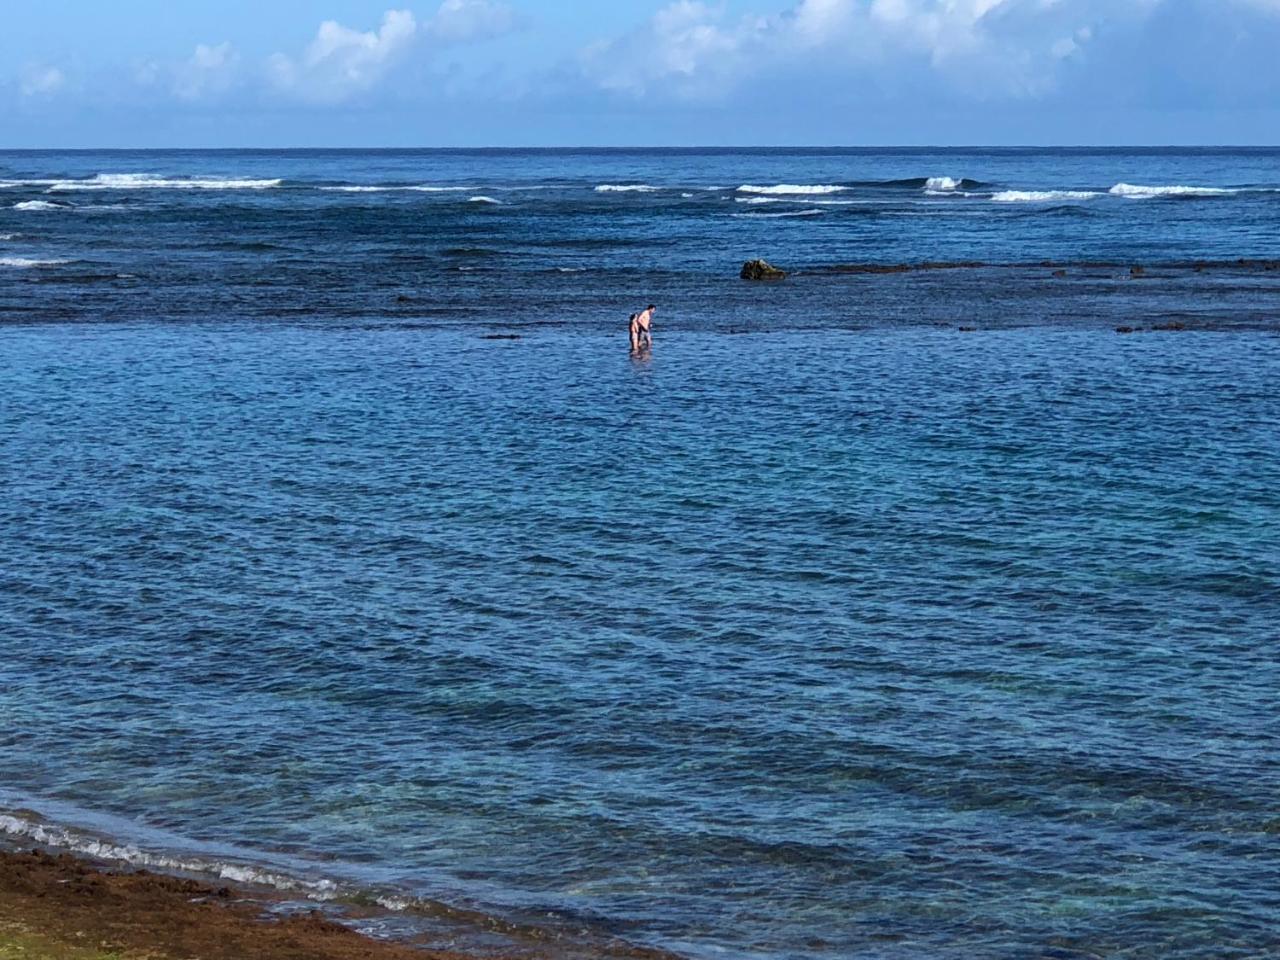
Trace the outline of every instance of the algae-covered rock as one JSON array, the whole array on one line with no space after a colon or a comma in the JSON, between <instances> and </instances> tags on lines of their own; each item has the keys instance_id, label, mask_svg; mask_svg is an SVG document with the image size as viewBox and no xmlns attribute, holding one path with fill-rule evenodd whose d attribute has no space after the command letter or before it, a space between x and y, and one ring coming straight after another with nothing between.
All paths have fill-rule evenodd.
<instances>
[{"instance_id":1,"label":"algae-covered rock","mask_svg":"<svg viewBox=\"0 0 1280 960\"><path fill-rule=\"evenodd\" d=\"M763 259L756 259L745 262L740 273L740 277L745 280L780 280L786 277L786 272L773 266Z\"/></svg>"}]
</instances>

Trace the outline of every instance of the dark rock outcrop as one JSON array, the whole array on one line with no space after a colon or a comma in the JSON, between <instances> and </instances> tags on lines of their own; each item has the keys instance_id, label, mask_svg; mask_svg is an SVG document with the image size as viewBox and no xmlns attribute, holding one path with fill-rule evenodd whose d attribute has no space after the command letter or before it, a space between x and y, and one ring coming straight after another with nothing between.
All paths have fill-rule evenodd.
<instances>
[{"instance_id":1,"label":"dark rock outcrop","mask_svg":"<svg viewBox=\"0 0 1280 960\"><path fill-rule=\"evenodd\" d=\"M763 259L755 259L744 263L740 273L741 279L758 281L763 280L782 280L787 276L786 272L773 266Z\"/></svg>"}]
</instances>

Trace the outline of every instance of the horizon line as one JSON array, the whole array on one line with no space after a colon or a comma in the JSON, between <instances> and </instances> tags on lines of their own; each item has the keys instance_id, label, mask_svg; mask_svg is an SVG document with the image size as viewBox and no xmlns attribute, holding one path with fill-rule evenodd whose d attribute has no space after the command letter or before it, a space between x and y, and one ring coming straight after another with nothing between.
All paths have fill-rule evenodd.
<instances>
[{"instance_id":1,"label":"horizon line","mask_svg":"<svg viewBox=\"0 0 1280 960\"><path fill-rule=\"evenodd\" d=\"M272 146L80 146L68 147L46 146L0 146L0 153L75 152L154 152L177 151L221 152L325 152L526 151L609 151L628 152L655 151L814 150L845 151L874 150L944 150L955 151L978 150L1243 150L1280 150L1280 144L1174 143L981 144L927 144L763 144L627 145L587 144L537 145L510 144L427 146L328 146L306 145Z\"/></svg>"}]
</instances>

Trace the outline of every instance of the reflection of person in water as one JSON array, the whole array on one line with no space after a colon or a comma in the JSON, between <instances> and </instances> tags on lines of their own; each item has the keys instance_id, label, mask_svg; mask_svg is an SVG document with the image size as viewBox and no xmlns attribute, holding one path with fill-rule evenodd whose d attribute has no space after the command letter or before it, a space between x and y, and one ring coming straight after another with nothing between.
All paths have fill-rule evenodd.
<instances>
[{"instance_id":1,"label":"reflection of person in water","mask_svg":"<svg viewBox=\"0 0 1280 960\"><path fill-rule=\"evenodd\" d=\"M631 315L630 322L630 333L631 349L635 351L652 346L652 335L651 326L653 314L656 309L655 305L651 304L639 313Z\"/></svg>"}]
</instances>

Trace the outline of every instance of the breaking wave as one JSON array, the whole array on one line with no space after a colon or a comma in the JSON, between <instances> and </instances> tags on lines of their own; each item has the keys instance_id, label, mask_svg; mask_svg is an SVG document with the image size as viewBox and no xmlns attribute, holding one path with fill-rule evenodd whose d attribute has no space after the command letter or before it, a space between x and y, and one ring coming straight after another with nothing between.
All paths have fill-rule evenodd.
<instances>
[{"instance_id":1,"label":"breaking wave","mask_svg":"<svg viewBox=\"0 0 1280 960\"><path fill-rule=\"evenodd\" d=\"M19 257L0 257L0 267L21 268L43 268L61 266L73 261L62 259L44 260Z\"/></svg>"},{"instance_id":2,"label":"breaking wave","mask_svg":"<svg viewBox=\"0 0 1280 960\"><path fill-rule=\"evenodd\" d=\"M737 191L741 193L760 195L786 195L807 196L832 194L846 191L848 187L837 185L807 185L781 184L770 186L764 186L747 184L738 187Z\"/></svg>"},{"instance_id":3,"label":"breaking wave","mask_svg":"<svg viewBox=\"0 0 1280 960\"><path fill-rule=\"evenodd\" d=\"M1103 195L1095 191L1030 191L1009 190L997 192L990 197L992 201L1004 203L1027 202L1051 202L1069 200L1086 200L1098 197Z\"/></svg>"},{"instance_id":4,"label":"breaking wave","mask_svg":"<svg viewBox=\"0 0 1280 960\"><path fill-rule=\"evenodd\" d=\"M594 190L598 193L628 193L632 192L641 193L648 193L657 192L660 188L646 184L603 184L595 186Z\"/></svg>"},{"instance_id":5,"label":"breaking wave","mask_svg":"<svg viewBox=\"0 0 1280 960\"><path fill-rule=\"evenodd\" d=\"M1109 190L1110 195L1134 199L1142 199L1162 197L1202 197L1231 195L1241 192L1239 189L1182 185L1161 185L1153 186L1118 183Z\"/></svg>"},{"instance_id":6,"label":"breaking wave","mask_svg":"<svg viewBox=\"0 0 1280 960\"><path fill-rule=\"evenodd\" d=\"M152 174L130 174L99 174L86 180L61 180L46 184L49 192L62 192L96 190L149 189L190 189L212 190L267 189L278 187L284 182L280 179L189 178L171 179Z\"/></svg>"},{"instance_id":7,"label":"breaking wave","mask_svg":"<svg viewBox=\"0 0 1280 960\"><path fill-rule=\"evenodd\" d=\"M478 195L469 198L469 203L489 205L505 205L500 201L489 196Z\"/></svg>"},{"instance_id":8,"label":"breaking wave","mask_svg":"<svg viewBox=\"0 0 1280 960\"><path fill-rule=\"evenodd\" d=\"M31 200L17 203L13 205L13 210L26 211L50 211L72 209L74 205L67 203L63 203L39 200Z\"/></svg>"}]
</instances>

